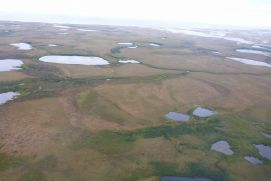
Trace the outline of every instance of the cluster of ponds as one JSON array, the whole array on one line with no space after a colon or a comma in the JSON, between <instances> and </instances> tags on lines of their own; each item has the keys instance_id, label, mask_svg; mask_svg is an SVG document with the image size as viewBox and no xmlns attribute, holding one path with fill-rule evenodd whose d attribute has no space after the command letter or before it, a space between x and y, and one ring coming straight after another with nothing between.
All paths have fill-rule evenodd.
<instances>
[{"instance_id":1,"label":"cluster of ponds","mask_svg":"<svg viewBox=\"0 0 271 181\"><path fill-rule=\"evenodd\" d=\"M213 150L222 153L226 155L233 155L234 153L231 149L231 147L227 141L222 140L217 142L213 144L212 143L211 150ZM266 159L271 161L271 147L261 144L255 144L254 146L258 151L261 156ZM248 156L244 156L244 159L251 163L255 165L262 164L263 162L263 161L256 157L247 155Z\"/></svg>"},{"instance_id":2,"label":"cluster of ponds","mask_svg":"<svg viewBox=\"0 0 271 181\"><path fill-rule=\"evenodd\" d=\"M258 45L254 45L250 47L252 48L240 48L236 50L237 52L250 54L254 54L263 55L267 57L271 57L271 48L270 48L263 46ZM226 57L226 59L227 59L239 62L250 65L259 66L271 67L271 64L268 64L268 63L255 60L243 58L237 57Z\"/></svg>"},{"instance_id":3,"label":"cluster of ponds","mask_svg":"<svg viewBox=\"0 0 271 181\"><path fill-rule=\"evenodd\" d=\"M176 29L168 28L164 29L164 28L158 30L164 30L168 31L172 33L182 33L188 35L204 37L209 38L217 38L235 42L239 44L252 44L251 49L250 48L246 48L238 49L236 51L241 53L256 54L263 55L267 57L271 57L271 47L269 48L265 46L258 45L251 41L236 37L231 37L227 35L230 32L222 31L198 31L187 29ZM249 65L260 66L271 67L271 64L255 60L237 57L227 57L225 58L231 60L235 61ZM217 51L212 51L213 54L221 55L221 53Z\"/></svg>"},{"instance_id":4,"label":"cluster of ponds","mask_svg":"<svg viewBox=\"0 0 271 181\"><path fill-rule=\"evenodd\" d=\"M232 150L230 145L227 141L223 140L219 140L211 145L211 150L213 150L229 156L234 154L233 150ZM173 121L178 122L188 122L190 119L190 115L182 113L176 112L169 112L164 116L167 118ZM206 108L201 107L197 107L192 113L193 116L200 118L207 118L216 114L218 114L217 113L213 111ZM271 147L269 146L264 145L260 144L256 144L254 145L258 150L260 155L264 158L268 160L271 160ZM264 163L263 162L263 161L255 157L248 155L244 157L244 159L255 165ZM262 135L268 138L271 138L271 134L266 133L262 132ZM174 177L173 178L165 177L167 179L173 179ZM175 177L177 178L182 178L184 177Z\"/></svg>"},{"instance_id":5,"label":"cluster of ponds","mask_svg":"<svg viewBox=\"0 0 271 181\"><path fill-rule=\"evenodd\" d=\"M49 56L44 56L39 58L39 61L50 63L64 64L77 65L106 65L110 64L108 61L100 57L90 56L73 56L53 55L47 55ZM20 60L16 59L2 59L4 60L0 60L0 72L5 72L15 70L19 70L23 64L24 63ZM0 94L0 105L4 104L9 101L14 99L15 98L20 94L16 92L6 92ZM27 43L13 43L9 45L19 48L17 49L20 50L30 50L33 48L31 44ZM118 62L123 64L127 63L136 64L140 63L139 61L130 59L126 59L128 60L119 60ZM68 26L55 25L56 28L61 28L63 31L72 28ZM119 43L120 45L124 45L131 46L128 48L135 48L132 43ZM78 31L95 31L97 30L83 29L78 29ZM53 44L49 44L48 47L55 47L59 45ZM152 46L156 46L154 43Z\"/></svg>"},{"instance_id":6,"label":"cluster of ponds","mask_svg":"<svg viewBox=\"0 0 271 181\"><path fill-rule=\"evenodd\" d=\"M5 60L0 60L0 72L5 72L9 71L22 69L19 67L24 63L20 60L14 59L3 59ZM0 93L0 105L2 105L9 101L14 99L15 98L20 94L16 92L6 92L4 93Z\"/></svg>"},{"instance_id":7,"label":"cluster of ponds","mask_svg":"<svg viewBox=\"0 0 271 181\"><path fill-rule=\"evenodd\" d=\"M110 64L108 61L100 57L88 56L73 56L53 55L49 55L38 58L40 61L50 63L64 64L79 65L106 65ZM5 59L0 61L0 72L18 70L23 63L21 60L13 59ZM233 155L234 153L229 143L223 139L212 144L210 149L221 153L228 156ZM250 42L242 39L226 37L220 34L208 34L201 32L196 32L188 30L182 30L178 32L181 32L187 34L206 37L210 37L221 38L242 43L252 44ZM251 47L255 49L236 49L237 52L263 55L271 58L271 49L257 45L254 45ZM164 116L172 121L179 122L187 122L190 120L191 116L187 114L176 112L169 112ZM234 57L226 57L226 59L237 61L242 63L256 66L260 66L271 67L271 65L264 62L249 59ZM209 109L201 107L197 107L192 113L193 116L200 118L207 118L216 114L217 113ZM185 177L167 176L162 177L162 181L213 181L208 178L193 178ZM262 157L268 160L271 160L271 147L261 144L255 144L254 146ZM6 92L4 93L0 93L0 105L4 104L20 95L19 93L15 92ZM19 48L17 50L30 50L33 48L31 44L25 43L14 43L9 45ZM262 164L264 162L258 158L253 156L248 155L243 158L254 165ZM133 43L127 42L118 43L118 45L128 46L126 48L134 49L139 47ZM140 63L139 61L130 59L125 60L120 60L117 62L125 64L127 63L136 64ZM59 28L62 32L72 28L68 26L56 25L53 27ZM79 31L90 32L94 32L98 30L90 29L76 29ZM162 45L155 43L148 43L149 46L154 47L158 47ZM268 138L271 138L270 134L262 132L262 135ZM212 51L213 54L221 55L221 53L217 51ZM48 47L55 47L59 45L53 44L49 44ZM63 34L68 34L66 33L60 33Z\"/></svg>"},{"instance_id":8,"label":"cluster of ponds","mask_svg":"<svg viewBox=\"0 0 271 181\"><path fill-rule=\"evenodd\" d=\"M165 115L168 119L170 119L174 121L181 122L185 122L189 121L190 117L188 114L181 113L177 112L170 112ZM217 113L213 111L206 108L198 107L192 112L193 116L201 118L206 118L212 116L216 114Z\"/></svg>"},{"instance_id":9,"label":"cluster of ponds","mask_svg":"<svg viewBox=\"0 0 271 181\"><path fill-rule=\"evenodd\" d=\"M16 70L20 70L23 63L21 60L15 59L3 59L1 60L0 61L0 72L6 72ZM0 93L0 105L2 105L14 99L21 94L17 93L18 92L3 92L5 93ZM32 46L30 44L26 43L13 43L9 45L16 47L19 50L31 50L32 48Z\"/></svg>"}]
</instances>

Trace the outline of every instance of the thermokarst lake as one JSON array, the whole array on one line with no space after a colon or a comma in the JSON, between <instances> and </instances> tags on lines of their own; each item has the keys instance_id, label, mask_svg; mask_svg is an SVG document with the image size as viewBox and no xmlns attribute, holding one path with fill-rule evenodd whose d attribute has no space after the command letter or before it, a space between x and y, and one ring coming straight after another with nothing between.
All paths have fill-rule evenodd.
<instances>
[{"instance_id":1,"label":"thermokarst lake","mask_svg":"<svg viewBox=\"0 0 271 181\"><path fill-rule=\"evenodd\" d=\"M20 60L14 59L3 59L5 60L0 60L0 72L10 71L14 70L18 70L22 68L19 67L24 63Z\"/></svg>"},{"instance_id":2,"label":"thermokarst lake","mask_svg":"<svg viewBox=\"0 0 271 181\"><path fill-rule=\"evenodd\" d=\"M44 56L38 59L41 60L39 61L50 63L65 64L82 65L108 65L109 63L108 61L100 57L94 57L88 56L90 57L84 56L68 56L54 55L50 55L48 56Z\"/></svg>"},{"instance_id":3,"label":"thermokarst lake","mask_svg":"<svg viewBox=\"0 0 271 181\"><path fill-rule=\"evenodd\" d=\"M9 101L13 100L16 96L21 95L19 93L15 92L8 92L4 93L0 93L0 105L2 105Z\"/></svg>"}]
</instances>

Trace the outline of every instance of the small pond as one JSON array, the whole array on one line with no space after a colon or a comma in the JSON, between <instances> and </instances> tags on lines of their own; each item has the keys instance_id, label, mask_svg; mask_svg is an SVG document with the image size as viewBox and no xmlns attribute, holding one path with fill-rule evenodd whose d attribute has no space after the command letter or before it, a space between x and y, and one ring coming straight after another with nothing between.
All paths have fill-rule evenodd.
<instances>
[{"instance_id":1,"label":"small pond","mask_svg":"<svg viewBox=\"0 0 271 181\"><path fill-rule=\"evenodd\" d=\"M181 122L185 122L189 121L190 117L189 115L184 114L176 112L170 112L165 115L168 119L170 119L174 121Z\"/></svg>"},{"instance_id":2,"label":"small pond","mask_svg":"<svg viewBox=\"0 0 271 181\"><path fill-rule=\"evenodd\" d=\"M51 47L55 47L59 45L54 44L50 44L47 46Z\"/></svg>"},{"instance_id":3,"label":"small pond","mask_svg":"<svg viewBox=\"0 0 271 181\"><path fill-rule=\"evenodd\" d=\"M222 141L224 140L220 141L219 141L213 144L212 143L211 150L214 150L222 153L226 155L232 155L233 153L233 152L230 148L230 146L228 142L226 141Z\"/></svg>"},{"instance_id":4,"label":"small pond","mask_svg":"<svg viewBox=\"0 0 271 181\"><path fill-rule=\"evenodd\" d=\"M198 107L193 111L193 115L198 117L205 118L216 114L216 112L210 110L205 108L199 107Z\"/></svg>"},{"instance_id":5,"label":"small pond","mask_svg":"<svg viewBox=\"0 0 271 181\"><path fill-rule=\"evenodd\" d=\"M266 146L262 144L258 144L254 146L258 149L260 155L265 158L269 160L271 160L271 147L270 146Z\"/></svg>"},{"instance_id":6,"label":"small pond","mask_svg":"<svg viewBox=\"0 0 271 181\"><path fill-rule=\"evenodd\" d=\"M255 165L262 164L263 162L257 158L252 156L245 156L244 159Z\"/></svg>"},{"instance_id":7,"label":"small pond","mask_svg":"<svg viewBox=\"0 0 271 181\"><path fill-rule=\"evenodd\" d=\"M118 43L118 45L122 45L131 46L133 45L133 43L127 42L120 42L122 43Z\"/></svg>"},{"instance_id":8,"label":"small pond","mask_svg":"<svg viewBox=\"0 0 271 181\"><path fill-rule=\"evenodd\" d=\"M137 46L131 46L127 48L134 49L138 48L138 46Z\"/></svg>"},{"instance_id":9,"label":"small pond","mask_svg":"<svg viewBox=\"0 0 271 181\"><path fill-rule=\"evenodd\" d=\"M157 43L149 43L149 46L158 47L162 46L161 45Z\"/></svg>"},{"instance_id":10,"label":"small pond","mask_svg":"<svg viewBox=\"0 0 271 181\"><path fill-rule=\"evenodd\" d=\"M27 43L13 43L9 45L19 48L17 49L19 50L31 50L32 49L32 45L31 45Z\"/></svg>"},{"instance_id":11,"label":"small pond","mask_svg":"<svg viewBox=\"0 0 271 181\"><path fill-rule=\"evenodd\" d=\"M117 62L122 63L129 63L136 64L140 63L140 62L136 60L129 59L127 60L120 60Z\"/></svg>"},{"instance_id":12,"label":"small pond","mask_svg":"<svg viewBox=\"0 0 271 181\"><path fill-rule=\"evenodd\" d=\"M217 51L211 51L211 53L219 55L223 54L222 53Z\"/></svg>"},{"instance_id":13,"label":"small pond","mask_svg":"<svg viewBox=\"0 0 271 181\"><path fill-rule=\"evenodd\" d=\"M270 138L271 140L271 134L263 132L262 131L262 135L266 137L266 138Z\"/></svg>"}]
</instances>

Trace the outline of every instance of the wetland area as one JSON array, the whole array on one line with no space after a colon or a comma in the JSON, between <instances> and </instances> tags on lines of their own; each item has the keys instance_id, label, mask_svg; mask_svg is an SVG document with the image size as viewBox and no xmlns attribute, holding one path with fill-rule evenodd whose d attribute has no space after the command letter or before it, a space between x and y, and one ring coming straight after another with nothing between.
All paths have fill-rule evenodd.
<instances>
[{"instance_id":1,"label":"wetland area","mask_svg":"<svg viewBox=\"0 0 271 181\"><path fill-rule=\"evenodd\" d=\"M0 181L11 181L125 181L252 181L256 180L269 181L271 176L271 65L270 51L271 31L266 31L260 36L261 30L246 30L186 29L143 28L122 26L31 23L1 21L0 34Z\"/></svg>"}]
</instances>

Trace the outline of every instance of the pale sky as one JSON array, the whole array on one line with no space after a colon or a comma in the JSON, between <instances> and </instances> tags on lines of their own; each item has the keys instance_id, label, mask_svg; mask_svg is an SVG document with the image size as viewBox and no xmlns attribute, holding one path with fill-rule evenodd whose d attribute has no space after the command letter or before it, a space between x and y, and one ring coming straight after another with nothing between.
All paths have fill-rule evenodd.
<instances>
[{"instance_id":1,"label":"pale sky","mask_svg":"<svg viewBox=\"0 0 271 181\"><path fill-rule=\"evenodd\" d=\"M223 25L242 26L256 26L271 27L271 0L132 0L134 1L128 0L2 0L0 7L0 19L4 19L1 15L1 13L11 13L22 19L23 13L49 15L79 16L90 17L115 18L147 20L178 21L182 22L203 23Z\"/></svg>"}]
</instances>

